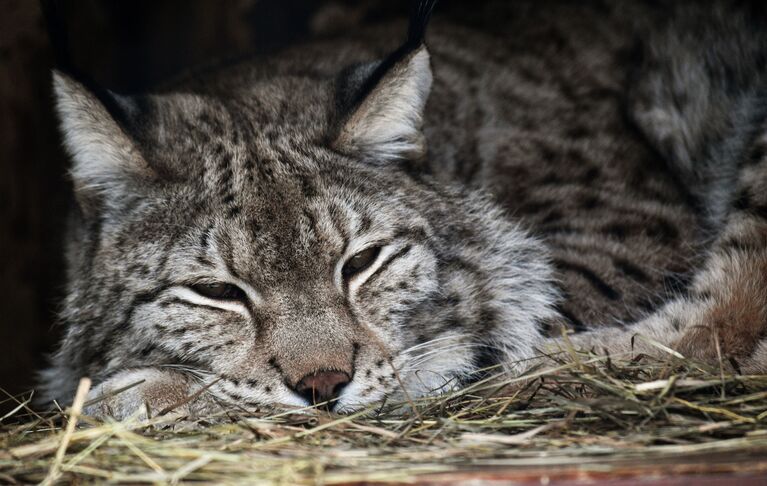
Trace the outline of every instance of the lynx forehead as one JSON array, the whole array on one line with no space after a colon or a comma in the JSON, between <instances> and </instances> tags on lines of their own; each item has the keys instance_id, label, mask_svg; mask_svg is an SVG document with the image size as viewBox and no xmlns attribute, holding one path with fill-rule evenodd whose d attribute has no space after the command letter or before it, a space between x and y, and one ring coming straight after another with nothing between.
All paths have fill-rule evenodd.
<instances>
[{"instance_id":1,"label":"lynx forehead","mask_svg":"<svg viewBox=\"0 0 767 486\"><path fill-rule=\"evenodd\" d=\"M266 61L250 61L183 82L169 93L127 97L87 87L63 73L54 74L54 88L78 204L72 215L68 245L69 281L62 316L67 325L65 338L44 376L45 398L68 399L80 375L92 376L98 385L93 396L139 383L90 412L126 416L141 406L162 409L204 388L200 398L184 406L192 414L231 404L250 409L264 404L307 405L324 402L339 412L361 409L385 398L439 393L478 378L490 365L514 373L524 368L551 329L563 325L584 332L577 341L611 350L624 349L635 332L646 332L675 347L708 352L706 330L728 318L724 351L749 370L766 362L759 344L767 316L767 292L754 269L766 262L763 233L765 162L757 155L743 171L737 165L759 142L761 77L742 75L744 85L718 92L720 70L694 65L709 76L709 93L675 77L677 63L753 63L758 47L727 57L727 31L739 26L744 45L765 46L764 36L746 29L748 16L711 13L710 39L690 45L667 33L641 30L661 7L622 6L609 13L582 6L566 6L531 29L532 6L506 5L514 40L487 27L445 21L434 26L428 50L423 35L434 2L422 2L414 11L406 43L387 55L389 25L337 40L311 42ZM732 314L732 306L743 298L754 305L753 312ZM646 37L644 57L631 56L638 33ZM715 45L721 58L699 55L702 45ZM688 10L671 11L682 32ZM688 100L678 113L680 91ZM744 126L738 133L716 130Z\"/></svg>"}]
</instances>

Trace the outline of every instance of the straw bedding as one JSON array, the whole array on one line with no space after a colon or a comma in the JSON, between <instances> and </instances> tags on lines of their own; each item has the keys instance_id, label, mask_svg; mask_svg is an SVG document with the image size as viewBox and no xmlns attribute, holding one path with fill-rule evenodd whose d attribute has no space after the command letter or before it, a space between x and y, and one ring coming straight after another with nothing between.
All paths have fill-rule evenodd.
<instances>
[{"instance_id":1,"label":"straw bedding","mask_svg":"<svg viewBox=\"0 0 767 486\"><path fill-rule=\"evenodd\" d=\"M26 408L30 396L13 398L19 405L0 422L0 482L88 482L169 483L192 482L267 484L322 484L419 481L455 471L540 468L554 471L558 467L607 471L627 463L683 462L690 457L750 458L750 470L764 466L767 455L767 376L742 376L723 366L707 366L670 353L662 359L645 355L607 356L569 349L552 356L549 364L532 370L522 377L491 375L462 390L441 396L400 403L383 403L351 415L334 415L318 409L287 410L265 409L256 413L232 410L214 417L189 419L169 413L142 421L100 422L78 414L79 399L70 409L39 415Z\"/></svg>"}]
</instances>

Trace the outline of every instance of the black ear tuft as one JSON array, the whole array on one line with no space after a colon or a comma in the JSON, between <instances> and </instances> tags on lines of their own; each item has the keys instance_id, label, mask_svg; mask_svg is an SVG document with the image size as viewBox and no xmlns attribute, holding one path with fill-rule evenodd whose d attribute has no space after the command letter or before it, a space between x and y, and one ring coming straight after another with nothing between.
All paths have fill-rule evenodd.
<instances>
[{"instance_id":1,"label":"black ear tuft","mask_svg":"<svg viewBox=\"0 0 767 486\"><path fill-rule=\"evenodd\" d=\"M339 126L333 135L332 147L341 152L355 155L363 159L377 162L402 161L418 161L426 154L426 141L422 131L424 111L432 82L430 56L424 42L426 29L437 0L420 0L412 4L408 34L404 43L383 60L351 66L342 72L336 84L336 107L340 116Z\"/></svg>"},{"instance_id":2,"label":"black ear tuft","mask_svg":"<svg viewBox=\"0 0 767 486\"><path fill-rule=\"evenodd\" d=\"M433 10L439 0L416 0L411 3L408 32L405 42L397 49L382 60L353 65L341 72L338 80L336 98L338 108L341 113L348 113L358 106L373 90L390 70L405 58L424 44L425 35Z\"/></svg>"},{"instance_id":3,"label":"black ear tuft","mask_svg":"<svg viewBox=\"0 0 767 486\"><path fill-rule=\"evenodd\" d=\"M407 41L403 47L407 46L412 51L424 43L425 34L433 11L438 1L439 0L420 0L412 2L410 16Z\"/></svg>"},{"instance_id":4,"label":"black ear tuft","mask_svg":"<svg viewBox=\"0 0 767 486\"><path fill-rule=\"evenodd\" d=\"M381 62L377 66L375 70L369 78L367 83L369 88L373 86L395 65L424 44L426 30L435 6L439 0L416 0L411 3L408 31L406 41L396 50Z\"/></svg>"}]
</instances>

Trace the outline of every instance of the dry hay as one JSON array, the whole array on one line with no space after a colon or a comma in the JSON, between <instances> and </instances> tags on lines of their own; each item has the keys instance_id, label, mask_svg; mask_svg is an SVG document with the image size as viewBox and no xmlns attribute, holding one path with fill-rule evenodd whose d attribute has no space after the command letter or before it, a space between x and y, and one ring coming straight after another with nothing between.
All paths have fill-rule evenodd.
<instances>
[{"instance_id":1,"label":"dry hay","mask_svg":"<svg viewBox=\"0 0 767 486\"><path fill-rule=\"evenodd\" d=\"M191 421L168 414L145 421L98 422L82 415L74 428L73 409L45 415L32 414L23 401L0 422L0 481L25 483L45 481L156 483L202 482L261 484L322 484L415 481L457 471L505 469L547 471L569 465L581 471L609 471L631 462L647 465L668 462L684 463L685 458L718 457L747 459L751 472L764 473L767 455L767 376L743 376L720 367L711 367L672 355L662 360L645 355L612 357L570 350L553 359L554 364L528 372L522 379L494 375L450 394L397 404L384 403L350 415L333 415L317 409L267 410L255 414L232 410L219 416Z\"/></svg>"}]
</instances>

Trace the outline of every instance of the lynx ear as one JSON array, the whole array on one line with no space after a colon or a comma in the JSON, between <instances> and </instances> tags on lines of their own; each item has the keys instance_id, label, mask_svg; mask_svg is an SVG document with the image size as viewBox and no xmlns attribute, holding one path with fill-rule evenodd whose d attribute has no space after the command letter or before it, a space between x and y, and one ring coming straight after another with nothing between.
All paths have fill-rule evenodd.
<instances>
[{"instance_id":1,"label":"lynx ear","mask_svg":"<svg viewBox=\"0 0 767 486\"><path fill-rule=\"evenodd\" d=\"M66 75L54 71L53 82L57 109L65 146L73 160L71 174L78 200L85 209L98 203L100 199L117 195L125 186L127 180L154 177L154 172L144 159L121 123L136 115L137 107L131 100L105 91L100 96Z\"/></svg>"},{"instance_id":2,"label":"lynx ear","mask_svg":"<svg viewBox=\"0 0 767 486\"><path fill-rule=\"evenodd\" d=\"M389 69L359 103L343 124L334 146L342 152L355 154L376 160L417 159L425 153L425 141L421 131L424 109L431 86L432 76L429 64L429 55L425 45L410 53ZM364 70L365 66L358 68Z\"/></svg>"},{"instance_id":3,"label":"lynx ear","mask_svg":"<svg viewBox=\"0 0 767 486\"><path fill-rule=\"evenodd\" d=\"M346 115L332 146L340 151L376 161L385 161L403 159L418 159L425 154L426 149L424 136L421 131L425 106L432 84L432 76L429 53L423 42L425 32L435 1L416 2L411 16L408 38L405 44L381 62L360 65L347 70L338 84L338 104Z\"/></svg>"}]
</instances>

